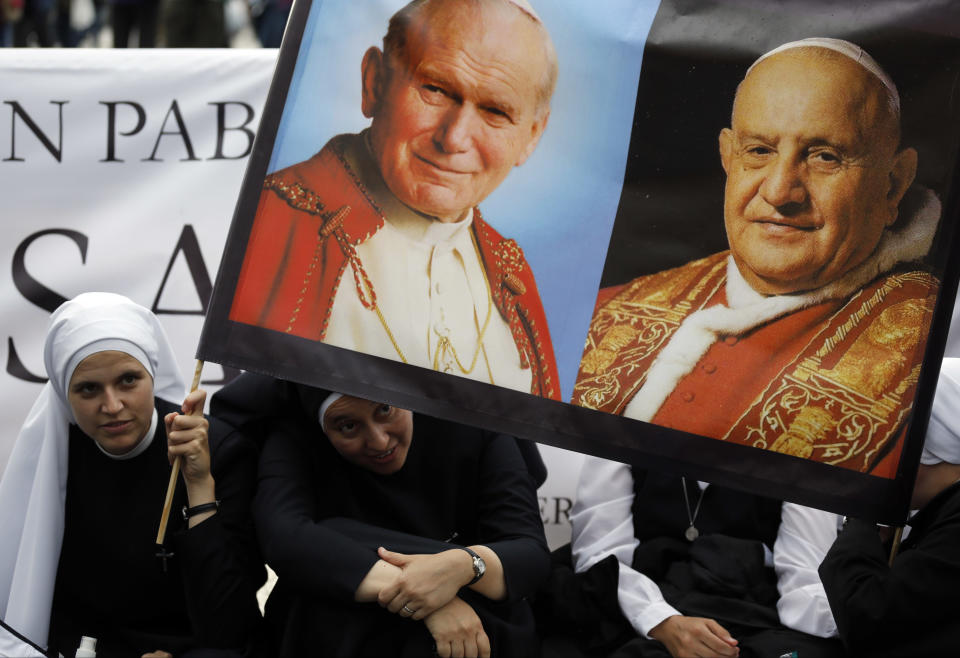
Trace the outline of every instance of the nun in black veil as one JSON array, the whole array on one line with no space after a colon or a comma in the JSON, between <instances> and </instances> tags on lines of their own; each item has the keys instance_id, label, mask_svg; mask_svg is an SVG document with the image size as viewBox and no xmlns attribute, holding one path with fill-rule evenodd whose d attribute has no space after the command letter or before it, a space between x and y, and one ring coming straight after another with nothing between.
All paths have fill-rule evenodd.
<instances>
[{"instance_id":1,"label":"nun in black veil","mask_svg":"<svg viewBox=\"0 0 960 658\"><path fill-rule=\"evenodd\" d=\"M253 508L257 532L266 560L278 574L278 582L267 603L266 614L280 656L439 656L538 655L539 649L532 613L525 597L534 593L549 574L549 555L537 506L535 480L515 438L422 415L382 403L245 374L214 397L214 414L263 437L258 486ZM524 447L534 470L544 471L534 445Z\"/></svg>"}]
</instances>

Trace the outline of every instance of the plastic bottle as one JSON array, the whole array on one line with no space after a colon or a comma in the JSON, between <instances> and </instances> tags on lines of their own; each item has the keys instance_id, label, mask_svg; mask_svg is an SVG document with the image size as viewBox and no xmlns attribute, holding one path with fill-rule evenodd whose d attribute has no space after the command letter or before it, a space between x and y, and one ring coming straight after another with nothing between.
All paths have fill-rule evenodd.
<instances>
[{"instance_id":1,"label":"plastic bottle","mask_svg":"<svg viewBox=\"0 0 960 658\"><path fill-rule=\"evenodd\" d=\"M80 644L76 652L75 658L96 658L96 645L98 639L86 636L82 636L81 639Z\"/></svg>"}]
</instances>

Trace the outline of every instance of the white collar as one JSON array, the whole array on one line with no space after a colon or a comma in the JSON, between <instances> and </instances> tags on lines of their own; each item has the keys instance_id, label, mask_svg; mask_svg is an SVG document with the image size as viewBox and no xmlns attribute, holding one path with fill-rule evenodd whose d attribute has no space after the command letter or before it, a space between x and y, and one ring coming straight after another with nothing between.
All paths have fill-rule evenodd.
<instances>
[{"instance_id":1,"label":"white collar","mask_svg":"<svg viewBox=\"0 0 960 658\"><path fill-rule=\"evenodd\" d=\"M118 455L108 452L99 443L93 441L102 454L115 461L124 461L132 459L143 453L151 444L155 435L158 423L158 413L155 407L152 413L151 423L145 434L141 439L132 449L125 453Z\"/></svg>"}]
</instances>

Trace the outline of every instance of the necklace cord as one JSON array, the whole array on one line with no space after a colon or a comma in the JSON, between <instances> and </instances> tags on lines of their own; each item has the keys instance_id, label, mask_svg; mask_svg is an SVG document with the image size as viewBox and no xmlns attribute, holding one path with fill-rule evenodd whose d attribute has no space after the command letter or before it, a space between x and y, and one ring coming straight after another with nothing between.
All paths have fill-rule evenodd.
<instances>
[{"instance_id":1,"label":"necklace cord","mask_svg":"<svg viewBox=\"0 0 960 658\"><path fill-rule=\"evenodd\" d=\"M489 383L495 384L484 342L484 338L491 319L493 306L490 285L474 234L471 229L470 235L484 281L487 303L486 317L481 328L475 306L473 310L474 323L477 330L477 345L469 367L464 366L452 342L447 336L441 336L434 352L432 367L438 371L441 354L449 350L459 370L465 375L471 374L475 368L481 353L487 368ZM362 305L375 312L392 345L403 363L409 363L378 304L372 282L363 267L359 257L352 245L346 242L345 238L337 232L335 234L352 267L356 285Z\"/></svg>"},{"instance_id":2,"label":"necklace cord","mask_svg":"<svg viewBox=\"0 0 960 658\"><path fill-rule=\"evenodd\" d=\"M704 492L703 488L700 490L700 494L695 508L691 516L689 498L686 479L682 476L682 487L684 495L685 505L690 528L691 527L695 527L695 522L699 512L703 500Z\"/></svg>"}]
</instances>

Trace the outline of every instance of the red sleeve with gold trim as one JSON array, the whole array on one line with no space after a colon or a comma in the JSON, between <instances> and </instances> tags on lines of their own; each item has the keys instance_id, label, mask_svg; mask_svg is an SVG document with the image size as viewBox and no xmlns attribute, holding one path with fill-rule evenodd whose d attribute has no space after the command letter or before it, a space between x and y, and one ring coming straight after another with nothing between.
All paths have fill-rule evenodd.
<instances>
[{"instance_id":1,"label":"red sleeve with gold trim","mask_svg":"<svg viewBox=\"0 0 960 658\"><path fill-rule=\"evenodd\" d=\"M347 264L356 257L354 249L384 225L382 214L365 193L340 155L340 138L334 138L323 150L311 159L271 175L266 178L244 259L230 315L231 320L287 333L315 340L323 340L334 298Z\"/></svg>"},{"instance_id":2,"label":"red sleeve with gold trim","mask_svg":"<svg viewBox=\"0 0 960 658\"><path fill-rule=\"evenodd\" d=\"M559 377L546 317L532 271L516 241L504 238L483 219L479 209L475 209L473 227L495 304L510 328L521 359L521 367L531 367L533 371L531 393L556 400L560 399Z\"/></svg>"}]
</instances>

